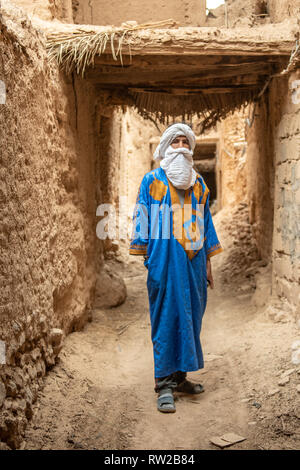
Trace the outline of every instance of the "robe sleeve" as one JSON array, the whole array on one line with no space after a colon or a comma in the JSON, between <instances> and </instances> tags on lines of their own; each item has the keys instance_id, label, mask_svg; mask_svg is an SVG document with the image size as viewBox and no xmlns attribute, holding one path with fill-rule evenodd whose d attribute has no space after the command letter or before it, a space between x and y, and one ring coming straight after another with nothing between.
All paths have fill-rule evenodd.
<instances>
[{"instance_id":1,"label":"robe sleeve","mask_svg":"<svg viewBox=\"0 0 300 470\"><path fill-rule=\"evenodd\" d=\"M204 208L204 220L205 238L204 245L206 253L207 259L208 259L217 254L223 251L223 249L218 239L214 225L209 207L209 201L210 193L208 192Z\"/></svg>"},{"instance_id":2,"label":"robe sleeve","mask_svg":"<svg viewBox=\"0 0 300 470\"><path fill-rule=\"evenodd\" d=\"M149 216L150 212L149 193L147 180L145 175L140 185L136 201L136 203L133 215L133 227L129 251L130 255L147 255L147 251L149 239Z\"/></svg>"}]
</instances>

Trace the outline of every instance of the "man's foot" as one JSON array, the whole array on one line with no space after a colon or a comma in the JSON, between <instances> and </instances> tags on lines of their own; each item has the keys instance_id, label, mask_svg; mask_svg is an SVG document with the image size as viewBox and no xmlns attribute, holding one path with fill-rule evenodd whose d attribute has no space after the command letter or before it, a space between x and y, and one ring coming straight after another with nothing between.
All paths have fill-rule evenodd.
<instances>
[{"instance_id":1,"label":"man's foot","mask_svg":"<svg viewBox=\"0 0 300 470\"><path fill-rule=\"evenodd\" d=\"M158 411L165 413L173 413L177 410L176 409L174 401L173 392L172 388L167 387L159 390L159 395L157 401L157 407Z\"/></svg>"},{"instance_id":2,"label":"man's foot","mask_svg":"<svg viewBox=\"0 0 300 470\"><path fill-rule=\"evenodd\" d=\"M204 392L204 387L200 384L196 384L189 381L185 379L185 380L178 385L177 386L174 390L177 392L180 392L190 394L199 394Z\"/></svg>"}]
</instances>

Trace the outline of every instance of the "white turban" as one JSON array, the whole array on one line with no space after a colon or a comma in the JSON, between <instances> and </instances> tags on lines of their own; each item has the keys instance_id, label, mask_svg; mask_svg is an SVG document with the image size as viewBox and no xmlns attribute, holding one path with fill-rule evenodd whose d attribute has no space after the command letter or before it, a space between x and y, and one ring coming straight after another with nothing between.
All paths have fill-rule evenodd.
<instances>
[{"instance_id":1,"label":"white turban","mask_svg":"<svg viewBox=\"0 0 300 470\"><path fill-rule=\"evenodd\" d=\"M176 123L171 126L167 128L164 132L161 137L160 142L156 149L154 153L154 159L162 159L165 157L165 153L167 149L176 137L180 135L185 135L189 142L190 148L193 152L195 148L196 142L196 138L194 133L192 129L188 125L179 123Z\"/></svg>"},{"instance_id":2,"label":"white turban","mask_svg":"<svg viewBox=\"0 0 300 470\"><path fill-rule=\"evenodd\" d=\"M196 143L196 138L194 133L188 125L177 123L167 128L160 139L160 143L156 149L154 155L154 159L160 159L160 166L165 172L167 177L176 188L179 189L185 190L194 185L197 177L197 175L193 167L193 154ZM189 150L185 147L177 148L173 148L171 144L176 137L184 134L188 140L190 148Z\"/></svg>"}]
</instances>

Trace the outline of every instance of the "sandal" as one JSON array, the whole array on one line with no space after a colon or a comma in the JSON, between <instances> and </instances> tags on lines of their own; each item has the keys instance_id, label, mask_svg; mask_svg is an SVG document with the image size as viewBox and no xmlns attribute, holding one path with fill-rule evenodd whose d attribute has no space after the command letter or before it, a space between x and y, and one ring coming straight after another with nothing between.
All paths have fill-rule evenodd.
<instances>
[{"instance_id":1,"label":"sandal","mask_svg":"<svg viewBox=\"0 0 300 470\"><path fill-rule=\"evenodd\" d=\"M172 389L172 388L167 387L169 388L163 388L159 391L159 395L157 401L157 407L158 411L165 413L174 413L176 410Z\"/></svg>"},{"instance_id":2,"label":"sandal","mask_svg":"<svg viewBox=\"0 0 300 470\"><path fill-rule=\"evenodd\" d=\"M177 385L177 386L175 389L175 391L189 394L199 394L204 392L204 387L200 384L196 384L191 382L187 380L184 380L184 381Z\"/></svg>"}]
</instances>

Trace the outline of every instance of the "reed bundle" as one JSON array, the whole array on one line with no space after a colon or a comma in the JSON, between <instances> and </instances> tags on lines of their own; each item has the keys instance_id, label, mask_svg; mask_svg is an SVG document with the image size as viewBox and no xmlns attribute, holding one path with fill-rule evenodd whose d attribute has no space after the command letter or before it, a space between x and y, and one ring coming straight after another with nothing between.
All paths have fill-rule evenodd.
<instances>
[{"instance_id":1,"label":"reed bundle","mask_svg":"<svg viewBox=\"0 0 300 470\"><path fill-rule=\"evenodd\" d=\"M50 60L57 60L58 64L68 74L72 73L74 70L83 77L87 67L94 65L95 56L103 54L110 47L112 56L115 61L119 60L123 65L122 54L122 48L126 40L130 57L131 60L130 42L132 39L129 35L139 30L158 28L165 28L177 25L174 20L170 19L164 21L140 24L132 24L133 22L124 23L121 27L105 27L100 31L96 31L79 28L64 32L48 34L47 41L47 46L48 56Z\"/></svg>"}]
</instances>

